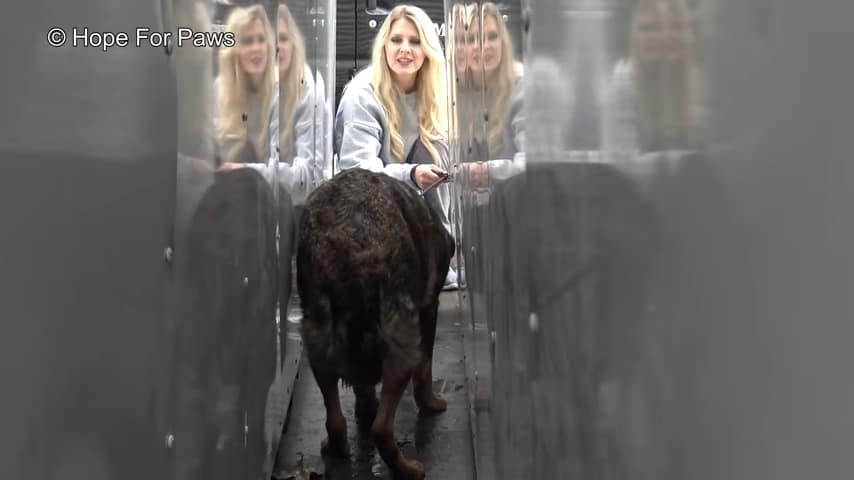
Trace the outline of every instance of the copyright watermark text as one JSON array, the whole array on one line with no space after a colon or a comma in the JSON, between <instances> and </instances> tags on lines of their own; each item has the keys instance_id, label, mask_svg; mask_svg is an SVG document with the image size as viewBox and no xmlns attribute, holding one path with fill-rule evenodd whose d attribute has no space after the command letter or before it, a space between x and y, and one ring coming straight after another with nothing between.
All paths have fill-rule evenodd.
<instances>
[{"instance_id":1,"label":"copyright watermark text","mask_svg":"<svg viewBox=\"0 0 854 480\"><path fill-rule=\"evenodd\" d=\"M158 32L146 27L140 27L131 32L105 32L92 30L87 27L73 27L69 29L54 27L47 32L46 38L49 45L56 48L65 46L89 48L96 48L106 52L111 48L122 47L169 47L173 44L178 47L186 46L203 47L232 47L236 44L233 32L210 31L202 32L187 28L178 28L176 32Z\"/></svg>"}]
</instances>

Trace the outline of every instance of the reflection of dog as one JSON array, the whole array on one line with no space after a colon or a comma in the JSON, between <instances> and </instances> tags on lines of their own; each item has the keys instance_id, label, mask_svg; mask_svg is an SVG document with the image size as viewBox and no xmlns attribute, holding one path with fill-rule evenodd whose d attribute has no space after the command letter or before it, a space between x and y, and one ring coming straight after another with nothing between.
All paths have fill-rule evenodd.
<instances>
[{"instance_id":1,"label":"reflection of dog","mask_svg":"<svg viewBox=\"0 0 854 480\"><path fill-rule=\"evenodd\" d=\"M413 189L384 174L355 169L343 172L319 187L308 199L298 247L298 286L304 314L302 333L309 361L324 398L327 414L326 424L328 436L322 447L323 454L347 457L346 422L341 411L337 385L339 379L353 386L356 397L356 415L361 425L371 425L371 433L381 456L397 478L424 478L424 469L420 463L408 460L401 454L394 440L394 419L398 403L409 381L413 379L415 399L422 413L442 412L447 402L432 390L432 353L435 336L439 296L455 246L434 210ZM382 381L381 399L377 402L374 385Z\"/></svg>"},{"instance_id":2,"label":"reflection of dog","mask_svg":"<svg viewBox=\"0 0 854 480\"><path fill-rule=\"evenodd\" d=\"M250 168L216 173L215 181L200 200L191 221L186 249L186 263L181 301L184 309L180 328L182 372L190 376L181 383L188 404L182 405L190 426L196 429L180 449L198 449L199 478L250 478L262 473L266 456L265 419L267 395L276 372L276 306L280 296L286 297L289 285L291 235L287 235L290 199L283 191L277 197L262 176ZM277 243L277 224L283 231Z\"/></svg>"}]
</instances>

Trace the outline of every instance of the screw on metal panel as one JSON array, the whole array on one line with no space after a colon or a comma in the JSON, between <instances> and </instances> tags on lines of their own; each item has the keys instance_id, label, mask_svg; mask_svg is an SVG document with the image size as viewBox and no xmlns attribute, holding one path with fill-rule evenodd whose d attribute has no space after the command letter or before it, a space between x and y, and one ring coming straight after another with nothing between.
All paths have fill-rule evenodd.
<instances>
[{"instance_id":1,"label":"screw on metal panel","mask_svg":"<svg viewBox=\"0 0 854 480\"><path fill-rule=\"evenodd\" d=\"M248 277L244 277L244 278L243 282L245 287L248 287L249 283L249 281Z\"/></svg>"},{"instance_id":2,"label":"screw on metal panel","mask_svg":"<svg viewBox=\"0 0 854 480\"><path fill-rule=\"evenodd\" d=\"M368 24L371 29L372 29L376 28L377 24L376 20L372 19L370 19Z\"/></svg>"},{"instance_id":3,"label":"screw on metal panel","mask_svg":"<svg viewBox=\"0 0 854 480\"><path fill-rule=\"evenodd\" d=\"M244 412L244 448L248 448L248 434L249 430L248 423L248 413L245 409Z\"/></svg>"},{"instance_id":4,"label":"screw on metal panel","mask_svg":"<svg viewBox=\"0 0 854 480\"><path fill-rule=\"evenodd\" d=\"M539 319L537 314L535 313L531 313L529 317L529 326L531 331L533 332L537 332L539 327Z\"/></svg>"},{"instance_id":5,"label":"screw on metal panel","mask_svg":"<svg viewBox=\"0 0 854 480\"><path fill-rule=\"evenodd\" d=\"M166 247L164 250L164 258L167 263L171 263L173 259L174 253L173 249L170 247Z\"/></svg>"},{"instance_id":6,"label":"screw on metal panel","mask_svg":"<svg viewBox=\"0 0 854 480\"><path fill-rule=\"evenodd\" d=\"M168 433L165 440L166 448L169 449L173 448L174 442L174 435L170 433L169 435Z\"/></svg>"}]
</instances>

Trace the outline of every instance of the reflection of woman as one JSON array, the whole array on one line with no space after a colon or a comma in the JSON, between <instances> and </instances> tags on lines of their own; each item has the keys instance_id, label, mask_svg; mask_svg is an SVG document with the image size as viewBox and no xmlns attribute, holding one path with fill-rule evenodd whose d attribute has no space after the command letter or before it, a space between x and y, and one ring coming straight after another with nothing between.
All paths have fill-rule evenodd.
<instances>
[{"instance_id":1,"label":"reflection of woman","mask_svg":"<svg viewBox=\"0 0 854 480\"><path fill-rule=\"evenodd\" d=\"M518 90L522 72L521 64L516 61L510 36L500 12L494 3L484 2L482 8L483 29L481 29L476 7L472 5L461 9L463 29L458 28L456 42L464 41L464 48L455 48L456 55L465 54L465 60L456 59L461 137L464 146L466 159L474 162L491 161L468 166L475 185L485 183L487 167L491 178L510 175L514 169L511 160L522 148L523 136L521 112L521 97ZM485 128L480 127L485 120Z\"/></svg>"},{"instance_id":2,"label":"reflection of woman","mask_svg":"<svg viewBox=\"0 0 854 480\"><path fill-rule=\"evenodd\" d=\"M521 77L521 65L516 61L510 36L500 12L492 2L484 2L482 6L483 29L481 33L479 18L473 18L466 37L468 77L468 90L481 93L484 101L482 110L486 115L487 120L486 131L486 139L487 152L485 160L495 158L505 158L504 128L509 100L514 89Z\"/></svg>"},{"instance_id":3,"label":"reflection of woman","mask_svg":"<svg viewBox=\"0 0 854 480\"><path fill-rule=\"evenodd\" d=\"M279 136L280 158L286 159L290 157L289 153L292 149L291 139L294 137L293 133L294 115L297 105L304 97L306 92L311 85L311 75L310 68L305 64L306 58L304 40L286 4L280 3L278 7L277 38L279 93L279 113L280 125Z\"/></svg>"},{"instance_id":4,"label":"reflection of woman","mask_svg":"<svg viewBox=\"0 0 854 480\"><path fill-rule=\"evenodd\" d=\"M464 189L454 196L459 200L458 223L461 227L463 247L461 252L465 260L465 284L473 290L482 291L486 287L487 247L483 236L488 227L486 223L487 193L480 188L495 180L504 179L521 171L523 142L520 87L522 74L521 64L516 62L510 35L502 15L494 3L485 2L479 10L478 4L458 5L454 13L454 59L459 139L462 147L461 153L463 181L456 184ZM478 190L470 190L465 187L473 187Z\"/></svg>"},{"instance_id":5,"label":"reflection of woman","mask_svg":"<svg viewBox=\"0 0 854 480\"><path fill-rule=\"evenodd\" d=\"M278 7L277 35L278 45L278 85L274 107L270 150L277 159L279 181L291 194L297 203L302 203L313 186L323 178L326 156L323 151L323 121L327 114L322 78L318 74L316 84L310 67L306 62L306 52L304 39L288 7L281 2Z\"/></svg>"},{"instance_id":6,"label":"reflection of woman","mask_svg":"<svg viewBox=\"0 0 854 480\"><path fill-rule=\"evenodd\" d=\"M235 34L237 45L220 51L219 75L215 82L217 113L217 136L220 160L226 162L226 168L234 163L265 163L270 156L269 126L275 94L276 71L274 64L273 30L263 7L257 5L247 8L236 8L228 18L226 30Z\"/></svg>"},{"instance_id":7,"label":"reflection of woman","mask_svg":"<svg viewBox=\"0 0 854 480\"><path fill-rule=\"evenodd\" d=\"M269 110L269 125L267 133L258 138L267 138L265 156L258 156L256 160L239 163L227 163L224 168L233 169L248 166L262 173L269 182L277 182L289 192L294 203L303 203L311 189L323 178L326 156L323 151L322 122L327 116L322 78L318 75L316 84L306 58L304 39L290 11L285 4L280 3L278 7L277 24L277 69L273 69L272 104Z\"/></svg>"},{"instance_id":8,"label":"reflection of woman","mask_svg":"<svg viewBox=\"0 0 854 480\"><path fill-rule=\"evenodd\" d=\"M410 6L398 6L387 16L374 42L371 66L359 73L344 89L336 117L335 128L335 144L341 169L362 168L385 173L415 188L424 189L440 180L445 171L440 167L448 163L447 152L445 68L442 48L432 22L425 12L419 8ZM450 225L447 218L449 197L446 185L442 185L426 197L440 214L446 227L450 232ZM448 286L456 282L452 270L448 277ZM415 152L417 158L409 158Z\"/></svg>"},{"instance_id":9,"label":"reflection of woman","mask_svg":"<svg viewBox=\"0 0 854 480\"><path fill-rule=\"evenodd\" d=\"M692 150L698 147L701 115L698 84L699 76L694 49L695 40L689 10L684 0L639 0L632 17L629 58L617 64L610 94L605 131L605 148L615 153L650 152L668 150Z\"/></svg>"}]
</instances>

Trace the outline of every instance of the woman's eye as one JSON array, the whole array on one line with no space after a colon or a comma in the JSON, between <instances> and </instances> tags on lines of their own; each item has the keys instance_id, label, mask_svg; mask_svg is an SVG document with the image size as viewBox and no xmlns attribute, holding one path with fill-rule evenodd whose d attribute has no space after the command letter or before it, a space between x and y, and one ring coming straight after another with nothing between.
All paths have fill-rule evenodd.
<instances>
[{"instance_id":1,"label":"woman's eye","mask_svg":"<svg viewBox=\"0 0 854 480\"><path fill-rule=\"evenodd\" d=\"M410 44L415 45L420 45L420 39L411 39L410 42Z\"/></svg>"},{"instance_id":2,"label":"woman's eye","mask_svg":"<svg viewBox=\"0 0 854 480\"><path fill-rule=\"evenodd\" d=\"M398 44L402 42L402 39L399 37L392 37L391 40L392 43Z\"/></svg>"},{"instance_id":3,"label":"woman's eye","mask_svg":"<svg viewBox=\"0 0 854 480\"><path fill-rule=\"evenodd\" d=\"M494 41L498 39L499 37L498 33L496 32L489 32L487 35L487 40L492 41Z\"/></svg>"}]
</instances>

